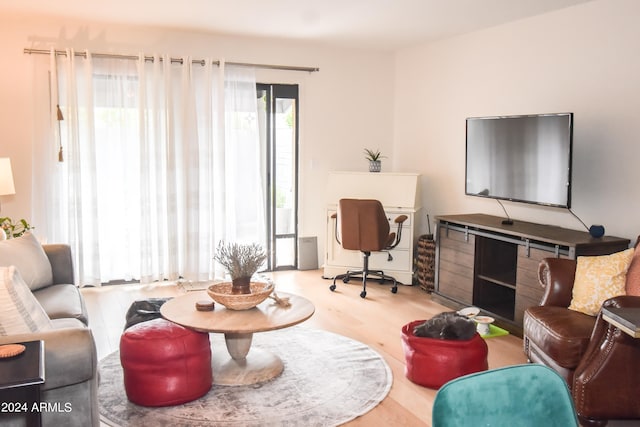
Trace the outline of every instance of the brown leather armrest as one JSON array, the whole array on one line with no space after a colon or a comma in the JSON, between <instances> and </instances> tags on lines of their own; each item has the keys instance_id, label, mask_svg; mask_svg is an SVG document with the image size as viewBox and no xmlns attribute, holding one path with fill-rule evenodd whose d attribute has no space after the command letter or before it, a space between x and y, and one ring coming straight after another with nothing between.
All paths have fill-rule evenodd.
<instances>
[{"instance_id":1,"label":"brown leather armrest","mask_svg":"<svg viewBox=\"0 0 640 427\"><path fill-rule=\"evenodd\" d=\"M397 217L396 217L394 221L394 222L398 224L399 223L404 223L408 218L408 216L406 215L401 215Z\"/></svg>"},{"instance_id":2,"label":"brown leather armrest","mask_svg":"<svg viewBox=\"0 0 640 427\"><path fill-rule=\"evenodd\" d=\"M608 299L603 302L602 307L614 308L633 307L640 307L640 296L621 295ZM602 318L601 310L598 314L591 340L593 342L600 342L603 338L607 330L611 325ZM589 350L593 352L594 348Z\"/></svg>"},{"instance_id":3,"label":"brown leather armrest","mask_svg":"<svg viewBox=\"0 0 640 427\"><path fill-rule=\"evenodd\" d=\"M539 263L538 276L540 283L545 290L540 305L547 306L554 306L567 307L571 304L573 286L575 278L576 260L557 258L545 258Z\"/></svg>"},{"instance_id":4,"label":"brown leather armrest","mask_svg":"<svg viewBox=\"0 0 640 427\"><path fill-rule=\"evenodd\" d=\"M608 307L621 308L625 307L629 308L632 307L636 308L640 308L640 296L625 295L621 295L608 299L603 303L602 307Z\"/></svg>"},{"instance_id":5,"label":"brown leather armrest","mask_svg":"<svg viewBox=\"0 0 640 427\"><path fill-rule=\"evenodd\" d=\"M601 311L597 318L590 342L575 372L572 387L572 392L576 409L579 415L588 418L602 419L613 418L640 418L640 408L637 404L637 388L640 381L640 370L635 368L635 363L640 357L640 340L632 337L603 319ZM625 296L611 298L605 301L602 307L640 307L640 296Z\"/></svg>"}]
</instances>

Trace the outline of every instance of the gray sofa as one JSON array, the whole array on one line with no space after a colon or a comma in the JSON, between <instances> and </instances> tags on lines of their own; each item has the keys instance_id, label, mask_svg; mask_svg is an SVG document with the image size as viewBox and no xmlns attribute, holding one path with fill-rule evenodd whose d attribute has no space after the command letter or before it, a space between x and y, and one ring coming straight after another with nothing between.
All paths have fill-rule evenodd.
<instances>
[{"instance_id":1,"label":"gray sofa","mask_svg":"<svg viewBox=\"0 0 640 427\"><path fill-rule=\"evenodd\" d=\"M42 246L51 266L52 282L31 291L53 322L53 329L40 332L16 335L0 336L0 344L4 344L38 340L43 340L45 344L45 382L41 389L41 398L43 402L48 402L59 405L50 405L51 410L42 412L42 426L100 426L97 399L98 376L96 347L91 330L88 326L88 316L82 295L74 283L73 263L69 245L53 244ZM2 414L0 426L26 426L24 414L17 416ZM16 260L10 260L11 254L6 247L0 252L0 266L14 265ZM17 270L25 270L24 259L21 259L22 267ZM11 241L4 241L2 245L11 244Z\"/></svg>"}]
</instances>

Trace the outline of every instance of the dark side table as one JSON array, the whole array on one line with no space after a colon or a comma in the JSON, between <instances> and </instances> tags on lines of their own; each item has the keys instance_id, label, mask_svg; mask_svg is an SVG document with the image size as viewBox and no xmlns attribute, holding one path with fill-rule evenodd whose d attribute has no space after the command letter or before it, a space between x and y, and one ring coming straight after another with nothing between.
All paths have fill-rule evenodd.
<instances>
[{"instance_id":1,"label":"dark side table","mask_svg":"<svg viewBox=\"0 0 640 427\"><path fill-rule=\"evenodd\" d=\"M40 395L40 386L45 382L44 353L44 341L31 341L19 343L25 346L25 350L21 354L11 357L0 359L0 426L3 418L17 414L25 414L28 426L41 426Z\"/></svg>"},{"instance_id":2,"label":"dark side table","mask_svg":"<svg viewBox=\"0 0 640 427\"><path fill-rule=\"evenodd\" d=\"M620 329L634 338L640 338L640 308L630 307L628 308L602 307L602 316L604 320Z\"/></svg>"}]
</instances>

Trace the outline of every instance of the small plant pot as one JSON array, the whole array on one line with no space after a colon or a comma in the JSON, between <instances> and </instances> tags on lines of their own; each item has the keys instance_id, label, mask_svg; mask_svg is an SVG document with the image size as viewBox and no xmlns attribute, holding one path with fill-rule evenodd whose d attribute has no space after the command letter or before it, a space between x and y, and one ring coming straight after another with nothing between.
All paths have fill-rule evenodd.
<instances>
[{"instance_id":1,"label":"small plant pot","mask_svg":"<svg viewBox=\"0 0 640 427\"><path fill-rule=\"evenodd\" d=\"M370 161L369 164L369 172L381 172L381 161L377 160L375 161Z\"/></svg>"},{"instance_id":2,"label":"small plant pot","mask_svg":"<svg viewBox=\"0 0 640 427\"><path fill-rule=\"evenodd\" d=\"M251 277L239 277L241 278L232 279L232 294L236 295L241 294L251 294L251 283L250 285Z\"/></svg>"}]
</instances>

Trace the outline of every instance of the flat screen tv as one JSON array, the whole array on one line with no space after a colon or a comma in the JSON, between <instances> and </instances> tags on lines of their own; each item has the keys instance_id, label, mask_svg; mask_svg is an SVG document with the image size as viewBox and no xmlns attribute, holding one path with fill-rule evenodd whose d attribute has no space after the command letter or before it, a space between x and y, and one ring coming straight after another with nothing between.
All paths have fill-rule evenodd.
<instances>
[{"instance_id":1,"label":"flat screen tv","mask_svg":"<svg viewBox=\"0 0 640 427\"><path fill-rule=\"evenodd\" d=\"M491 117L475 117L466 119L466 182L465 193L469 195L558 207L570 208L571 194L571 178L573 113L545 114Z\"/></svg>"}]
</instances>

